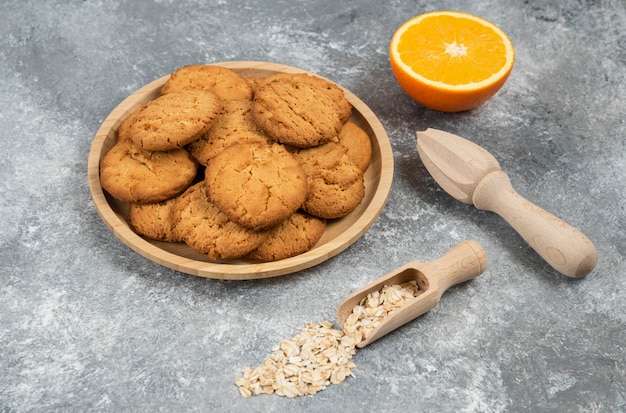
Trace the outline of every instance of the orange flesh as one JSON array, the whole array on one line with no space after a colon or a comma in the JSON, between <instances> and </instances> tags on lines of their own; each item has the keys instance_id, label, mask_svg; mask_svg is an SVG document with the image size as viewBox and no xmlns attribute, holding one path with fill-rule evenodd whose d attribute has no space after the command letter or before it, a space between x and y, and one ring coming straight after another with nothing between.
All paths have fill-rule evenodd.
<instances>
[{"instance_id":1,"label":"orange flesh","mask_svg":"<svg viewBox=\"0 0 626 413\"><path fill-rule=\"evenodd\" d=\"M422 19L419 23L412 26L402 35L397 48L403 62L411 67L417 73L429 80L451 85L461 85L483 81L499 71L506 63L506 49L499 35L477 22L460 17L448 16L433 16Z\"/></svg>"}]
</instances>

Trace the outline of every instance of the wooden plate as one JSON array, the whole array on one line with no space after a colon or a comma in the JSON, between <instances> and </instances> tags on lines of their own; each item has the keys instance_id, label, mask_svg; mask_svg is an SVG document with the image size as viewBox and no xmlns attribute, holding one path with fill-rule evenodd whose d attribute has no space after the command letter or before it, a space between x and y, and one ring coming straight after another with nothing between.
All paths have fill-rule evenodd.
<instances>
[{"instance_id":1,"label":"wooden plate","mask_svg":"<svg viewBox=\"0 0 626 413\"><path fill-rule=\"evenodd\" d=\"M365 174L365 196L359 207L343 218L329 221L324 234L315 247L306 253L290 258L274 262L260 262L246 259L228 260L217 262L211 260L182 243L169 243L145 239L133 232L128 223L128 205L115 200L102 190L99 175L99 165L102 158L116 142L118 126L127 116L147 102L158 97L160 88L169 79L167 75L144 86L120 103L104 121L94 137L88 160L88 177L91 195L98 212L111 231L125 244L141 255L159 264L175 270L198 276L220 279L242 280L272 277L291 273L314 266L344 251L366 232L376 220L385 205L391 189L393 173L393 155L387 135L381 123L370 109L355 95L343 88L346 97L353 106L353 114L351 120L363 128L371 137L373 150L372 162ZM214 64L232 69L247 77L259 77L280 73L308 73L301 69L273 63L249 61L234 61Z\"/></svg>"}]
</instances>

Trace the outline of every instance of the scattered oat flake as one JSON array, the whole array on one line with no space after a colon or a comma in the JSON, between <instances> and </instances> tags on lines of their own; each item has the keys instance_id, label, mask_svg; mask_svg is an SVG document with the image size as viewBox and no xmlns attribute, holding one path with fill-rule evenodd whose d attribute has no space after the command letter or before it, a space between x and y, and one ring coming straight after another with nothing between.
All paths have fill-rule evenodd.
<instances>
[{"instance_id":1,"label":"scattered oat flake","mask_svg":"<svg viewBox=\"0 0 626 413\"><path fill-rule=\"evenodd\" d=\"M347 339L344 332L333 327L332 323L325 321L317 324L308 323L301 329L300 333L290 340L285 340L279 345L272 348L272 354L261 365L254 369L246 368L242 369L243 376L234 381L242 396L248 398L254 395L265 394L274 394L290 398L315 394L319 391L323 390L330 384L341 384L347 377L352 375L351 369L356 367L351 358L356 351L354 340Z\"/></svg>"},{"instance_id":2,"label":"scattered oat flake","mask_svg":"<svg viewBox=\"0 0 626 413\"><path fill-rule=\"evenodd\" d=\"M272 354L259 366L254 369L242 368L243 376L234 381L242 396L246 398L261 394L273 394L290 398L315 394L331 384L342 384L348 376L354 377L351 370L356 367L351 357L356 351L356 345L365 339L384 318L420 293L415 281L395 285L386 285L379 291L372 292L362 299L347 319L342 330L335 329L332 323L324 321L317 324L307 323L295 337L271 348Z\"/></svg>"}]
</instances>

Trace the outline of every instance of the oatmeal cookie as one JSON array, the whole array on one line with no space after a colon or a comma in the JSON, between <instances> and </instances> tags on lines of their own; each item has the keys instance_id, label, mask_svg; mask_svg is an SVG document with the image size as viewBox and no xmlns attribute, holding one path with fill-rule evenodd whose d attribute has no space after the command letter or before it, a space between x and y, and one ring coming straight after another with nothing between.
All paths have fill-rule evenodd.
<instances>
[{"instance_id":1,"label":"oatmeal cookie","mask_svg":"<svg viewBox=\"0 0 626 413\"><path fill-rule=\"evenodd\" d=\"M249 258L265 261L275 261L295 256L308 251L315 246L323 234L326 226L326 220L312 216L302 211L297 211L279 224L271 229L266 240L256 249L249 254Z\"/></svg>"},{"instance_id":2,"label":"oatmeal cookie","mask_svg":"<svg viewBox=\"0 0 626 413\"><path fill-rule=\"evenodd\" d=\"M162 87L160 93L165 94L191 89L209 90L225 100L250 100L252 97L252 87L245 78L234 71L224 67L207 64L202 65L189 65L178 69L170 75L170 77Z\"/></svg>"},{"instance_id":3,"label":"oatmeal cookie","mask_svg":"<svg viewBox=\"0 0 626 413\"><path fill-rule=\"evenodd\" d=\"M336 105L340 119L344 123L350 119L352 112L352 106L345 96L343 89L330 81L318 76L304 73L295 74L283 73L280 73L266 77L254 80L254 91L258 90L263 84L279 78L293 79L299 82L307 82L312 86L326 93Z\"/></svg>"},{"instance_id":4,"label":"oatmeal cookie","mask_svg":"<svg viewBox=\"0 0 626 413\"><path fill-rule=\"evenodd\" d=\"M144 237L160 241L173 242L183 241L177 237L174 227L173 213L177 198L175 197L161 202L146 204L131 204L129 211L129 220L132 227L136 233Z\"/></svg>"},{"instance_id":5,"label":"oatmeal cookie","mask_svg":"<svg viewBox=\"0 0 626 413\"><path fill-rule=\"evenodd\" d=\"M130 126L130 138L135 145L147 150L158 151L165 151L183 147L206 133L221 111L223 104L221 99L213 93L201 90L187 90L160 96L144 105L135 116L133 122Z\"/></svg>"},{"instance_id":6,"label":"oatmeal cookie","mask_svg":"<svg viewBox=\"0 0 626 413\"><path fill-rule=\"evenodd\" d=\"M130 203L150 203L163 201L181 193L193 182L197 172L197 164L185 149L179 149L168 151L148 151L137 147L130 142L121 141L117 143L103 158L100 163L100 178L102 187L112 196L119 201Z\"/></svg>"},{"instance_id":7,"label":"oatmeal cookie","mask_svg":"<svg viewBox=\"0 0 626 413\"><path fill-rule=\"evenodd\" d=\"M307 197L307 181L306 176L299 162L281 144L242 144L238 143L230 146L211 159L205 171L205 179L210 200L233 221L243 226L257 230L269 228L284 220L301 207Z\"/></svg>"},{"instance_id":8,"label":"oatmeal cookie","mask_svg":"<svg viewBox=\"0 0 626 413\"><path fill-rule=\"evenodd\" d=\"M343 124L338 108L331 97L323 90L309 82L289 77L279 77L263 84L256 93L254 97L251 111L256 124L277 142L297 147L312 147L328 142L338 134Z\"/></svg>"},{"instance_id":9,"label":"oatmeal cookie","mask_svg":"<svg viewBox=\"0 0 626 413\"><path fill-rule=\"evenodd\" d=\"M173 214L176 237L181 239L195 251L208 256L210 260L229 259L243 257L259 246L267 236L266 232L251 230L243 227L232 221L211 202L208 197L205 182L200 182L193 185L177 198Z\"/></svg>"},{"instance_id":10,"label":"oatmeal cookie","mask_svg":"<svg viewBox=\"0 0 626 413\"><path fill-rule=\"evenodd\" d=\"M361 170L350 160L344 147L334 142L331 142L317 147L297 150L292 153L301 164L306 173L308 185L308 194L303 209L310 214L321 218L332 219L343 217L354 210L361 202L365 194L364 178Z\"/></svg>"}]
</instances>

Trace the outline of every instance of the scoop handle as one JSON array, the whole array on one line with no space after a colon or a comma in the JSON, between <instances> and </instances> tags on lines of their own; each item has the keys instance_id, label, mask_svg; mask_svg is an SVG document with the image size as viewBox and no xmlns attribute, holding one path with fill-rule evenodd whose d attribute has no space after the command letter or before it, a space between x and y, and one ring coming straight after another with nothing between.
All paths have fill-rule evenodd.
<instances>
[{"instance_id":1,"label":"scoop handle","mask_svg":"<svg viewBox=\"0 0 626 413\"><path fill-rule=\"evenodd\" d=\"M476 241L470 240L466 240L457 244L441 257L422 266L418 269L428 278L431 283L436 281L436 286L431 285L429 289L436 287L440 297L449 287L472 279L483 273L486 269L487 265L487 257L483 248Z\"/></svg>"},{"instance_id":2,"label":"scoop handle","mask_svg":"<svg viewBox=\"0 0 626 413\"><path fill-rule=\"evenodd\" d=\"M477 186L473 193L473 203L476 208L493 212L499 215L508 222L539 255L555 269L565 275L574 278L582 278L594 269L597 261L597 254L595 246L584 234L559 218L533 204L519 195L512 187L508 176L502 170L486 175Z\"/></svg>"}]
</instances>

